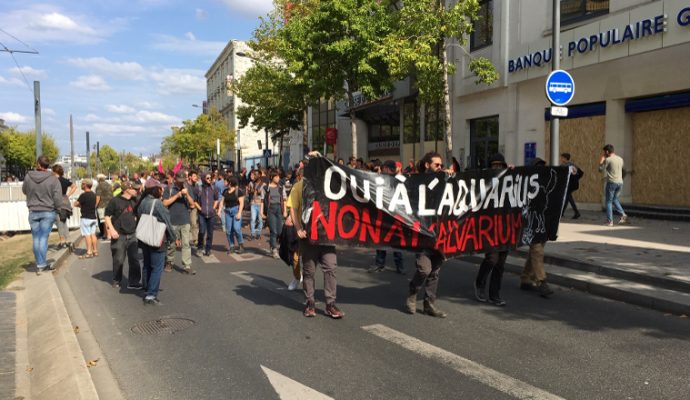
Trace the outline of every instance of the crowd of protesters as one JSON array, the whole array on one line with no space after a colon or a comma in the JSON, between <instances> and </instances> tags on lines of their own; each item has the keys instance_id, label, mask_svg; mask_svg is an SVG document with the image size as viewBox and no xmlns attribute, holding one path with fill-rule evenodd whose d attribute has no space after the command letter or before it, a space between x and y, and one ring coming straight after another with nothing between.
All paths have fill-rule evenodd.
<instances>
[{"instance_id":1,"label":"crowd of protesters","mask_svg":"<svg viewBox=\"0 0 690 400\"><path fill-rule=\"evenodd\" d=\"M100 226L101 240L109 242L112 255L112 286L119 289L124 281L123 265L128 258L127 289L144 290L144 304L159 304L158 295L162 274L174 271L176 251L181 251L180 272L193 276L192 256L211 257L214 246L214 229L223 230L228 243L215 248L228 254L246 252L245 241L267 241L269 250L263 254L284 261L292 268L292 278L287 290L295 290L302 284L306 297L304 317L316 316L314 293L315 271L319 265L324 275L325 314L333 318L341 318L345 315L336 305L336 280L337 256L335 245L317 245L306 240L303 216L303 171L308 158L288 169L260 166L238 171L200 171L182 167L174 171L144 172L131 175L123 174L108 182L103 175L98 175L96 186L89 178L81 181L82 194L71 204L69 198L76 190L76 185L63 176L64 172L58 164L50 169L48 158L40 156L36 170L29 173L25 182L38 273L51 266L46 260L47 236L56 222L60 238L59 247L67 247L67 220L76 206L81 208L81 231L86 243L82 258L98 257L97 231ZM407 313L416 314L418 295L423 293L423 313L438 318L447 317L436 305L437 292L443 257L433 251L416 254L413 274L404 306ZM405 166L401 161L372 159L366 162L362 158L337 159L339 165L385 175L436 173L456 174L462 170L455 157L446 164L440 154L431 151L418 161L410 159ZM485 254L474 283L476 300L503 307L507 302L499 296L507 251L490 251ZM529 255L521 279L520 288L549 298L553 293L546 283L543 260L545 242L530 245ZM135 234L139 217L147 213L165 226L165 235L159 246L150 246L137 239ZM571 162L569 153L562 153L561 164L568 166L573 176L566 195L577 219L580 215L572 195L583 172ZM601 164L619 192L621 184L618 177L622 162L618 159L608 162L614 151L608 144ZM373 263L367 270L373 273L385 270L387 250L379 249L372 257ZM489 157L487 168L498 170L513 168L500 153ZM396 250L392 252L395 272L406 273L402 252ZM613 188L606 198L622 214L621 223L626 222L626 216L617 203ZM261 253L260 246L250 246L253 253ZM545 162L538 158L532 165L545 166ZM143 256L143 271L138 259L140 249ZM248 225L248 236L243 234L243 225ZM607 224L612 222L609 204ZM313 151L309 157L321 156Z\"/></svg>"}]
</instances>

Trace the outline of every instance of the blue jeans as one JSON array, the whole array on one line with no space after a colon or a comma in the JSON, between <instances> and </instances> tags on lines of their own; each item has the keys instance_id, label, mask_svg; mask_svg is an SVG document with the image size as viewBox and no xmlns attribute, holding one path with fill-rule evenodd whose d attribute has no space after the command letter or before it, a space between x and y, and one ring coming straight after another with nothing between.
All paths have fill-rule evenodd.
<instances>
[{"instance_id":1,"label":"blue jeans","mask_svg":"<svg viewBox=\"0 0 690 400\"><path fill-rule=\"evenodd\" d=\"M47 266L48 239L54 223L56 219L56 212L52 211L29 211L29 223L31 228L33 244L33 252L36 260L37 268L41 269Z\"/></svg>"},{"instance_id":2,"label":"blue jeans","mask_svg":"<svg viewBox=\"0 0 690 400\"><path fill-rule=\"evenodd\" d=\"M212 214L211 216L207 217L199 213L198 217L199 225L198 248L202 248L203 244L206 251L210 251L212 246L213 240L214 223L216 215Z\"/></svg>"},{"instance_id":3,"label":"blue jeans","mask_svg":"<svg viewBox=\"0 0 690 400\"><path fill-rule=\"evenodd\" d=\"M235 237L238 245L243 244L243 240L241 228L241 218L236 220L236 215L241 212L239 209L239 205L231 208L225 208L225 218L226 232L228 243L231 248L234 247Z\"/></svg>"},{"instance_id":4,"label":"blue jeans","mask_svg":"<svg viewBox=\"0 0 690 400\"><path fill-rule=\"evenodd\" d=\"M146 295L157 297L159 291L162 272L164 267L166 255L165 247L159 248L154 248L145 244L141 244L143 255L144 277L144 285L146 289Z\"/></svg>"},{"instance_id":5,"label":"blue jeans","mask_svg":"<svg viewBox=\"0 0 690 400\"><path fill-rule=\"evenodd\" d=\"M401 251L393 251L393 256L395 265L398 272L402 272L404 270L403 263L403 257ZM382 267L385 266L385 261L387 253L386 250L376 250L375 264Z\"/></svg>"},{"instance_id":6,"label":"blue jeans","mask_svg":"<svg viewBox=\"0 0 690 400\"><path fill-rule=\"evenodd\" d=\"M250 235L256 237L260 237L263 227L263 219L260 214L261 204L251 204L251 216L250 231ZM258 218L258 223L257 221Z\"/></svg>"},{"instance_id":7,"label":"blue jeans","mask_svg":"<svg viewBox=\"0 0 690 400\"><path fill-rule=\"evenodd\" d=\"M284 222L283 218L282 209L279 204L275 204L270 206L267 212L267 218L270 231L270 243L271 249L278 248L277 238L280 234L282 230Z\"/></svg>"},{"instance_id":8,"label":"blue jeans","mask_svg":"<svg viewBox=\"0 0 690 400\"><path fill-rule=\"evenodd\" d=\"M606 182L606 209L607 221L613 221L612 205L620 215L626 215L621 205L618 197L623 187L623 183L618 183Z\"/></svg>"}]
</instances>

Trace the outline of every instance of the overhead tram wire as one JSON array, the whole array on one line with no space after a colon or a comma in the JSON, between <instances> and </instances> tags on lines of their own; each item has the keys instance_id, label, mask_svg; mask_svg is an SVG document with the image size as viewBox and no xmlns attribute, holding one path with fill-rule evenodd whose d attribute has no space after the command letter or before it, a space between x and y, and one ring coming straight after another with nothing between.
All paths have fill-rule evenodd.
<instances>
[{"instance_id":1,"label":"overhead tram wire","mask_svg":"<svg viewBox=\"0 0 690 400\"><path fill-rule=\"evenodd\" d=\"M21 43L28 48L32 50L28 51L24 50L11 50L0 41L0 45L2 48L0 51L8 52L12 58L23 78L29 91L33 93L32 88L27 78L24 73L22 68L19 64L13 53L38 54L40 53L18 38L4 30L0 27L0 32L5 33L5 34Z\"/></svg>"}]
</instances>

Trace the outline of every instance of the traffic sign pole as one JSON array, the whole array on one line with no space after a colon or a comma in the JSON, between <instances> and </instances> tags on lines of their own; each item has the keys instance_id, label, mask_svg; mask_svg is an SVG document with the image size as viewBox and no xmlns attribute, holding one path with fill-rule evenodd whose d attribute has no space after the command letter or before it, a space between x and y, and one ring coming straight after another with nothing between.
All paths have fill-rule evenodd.
<instances>
[{"instance_id":1,"label":"traffic sign pole","mask_svg":"<svg viewBox=\"0 0 690 400\"><path fill-rule=\"evenodd\" d=\"M560 0L553 0L552 41L552 71L556 71L560 69ZM551 117L550 130L550 164L556 167L559 163L559 118L552 115Z\"/></svg>"}]
</instances>

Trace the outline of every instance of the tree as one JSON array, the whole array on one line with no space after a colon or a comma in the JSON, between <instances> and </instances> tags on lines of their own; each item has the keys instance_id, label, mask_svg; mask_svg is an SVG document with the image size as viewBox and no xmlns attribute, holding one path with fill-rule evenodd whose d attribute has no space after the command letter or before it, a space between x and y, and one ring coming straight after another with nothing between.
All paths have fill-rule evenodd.
<instances>
[{"instance_id":1,"label":"tree","mask_svg":"<svg viewBox=\"0 0 690 400\"><path fill-rule=\"evenodd\" d=\"M209 160L210 155L215 154L216 148L216 140L220 138L221 144L221 153L226 149L232 147L235 139L235 133L229 129L227 123L219 112L212 108L208 114L201 114L194 120L184 120L182 127L173 127L171 135L164 138L161 149L164 155L175 155L192 165L198 165L199 161L204 160Z\"/></svg>"},{"instance_id":2,"label":"tree","mask_svg":"<svg viewBox=\"0 0 690 400\"><path fill-rule=\"evenodd\" d=\"M109 145L106 144L101 146L98 153L98 164L96 161L97 154L93 151L90 155L90 163L92 171L96 171L96 173L104 173L106 176L119 171L119 164L120 158L116 150Z\"/></svg>"},{"instance_id":3,"label":"tree","mask_svg":"<svg viewBox=\"0 0 690 400\"><path fill-rule=\"evenodd\" d=\"M443 0L406 0L392 15L392 28L377 50L377 54L385 59L392 75L399 79L412 75L416 77L417 85L422 103L430 104L443 101L445 107L446 147L448 161L452 156L452 129L450 117L450 103L448 83L448 76L455 72L455 62L449 62L447 55L448 48L452 45L464 46L466 42L466 37L472 32L472 21L477 19L478 0L459 0L453 5L447 8ZM495 68L488 59L481 57L471 59L470 69L478 78L476 82L489 84L499 78Z\"/></svg>"},{"instance_id":4,"label":"tree","mask_svg":"<svg viewBox=\"0 0 690 400\"><path fill-rule=\"evenodd\" d=\"M241 78L233 83L233 90L238 97L242 99L244 104L238 107L237 113L240 123L240 128L247 126L250 122L256 131L263 130L271 133L272 142L280 141L280 155L282 164L282 145L284 137L289 133L290 129L298 129L302 124L302 113L306 106L306 95L307 89L304 84L297 83L285 66L269 62L263 62L259 60Z\"/></svg>"},{"instance_id":5,"label":"tree","mask_svg":"<svg viewBox=\"0 0 690 400\"><path fill-rule=\"evenodd\" d=\"M14 128L10 128L0 133L0 151L4 156L8 166L22 172L24 172L36 165L36 136L34 131L27 131L25 132L19 131ZM48 134L44 133L42 136L42 143L43 155L47 156L52 162L57 161L59 154L59 150L53 138Z\"/></svg>"},{"instance_id":6,"label":"tree","mask_svg":"<svg viewBox=\"0 0 690 400\"><path fill-rule=\"evenodd\" d=\"M390 12L385 3L377 0L345 0L331 1L305 0L299 4L283 1L276 1L276 8L261 24L254 35L255 47L285 62L288 72L292 73L297 84L304 85L308 91L306 98L314 102L322 99L347 97L349 104L349 113L351 121L353 155L357 155L357 138L355 121L354 94L360 92L369 97L378 97L392 86L392 81L383 56L377 51L381 46L381 39L390 33Z\"/></svg>"}]
</instances>

